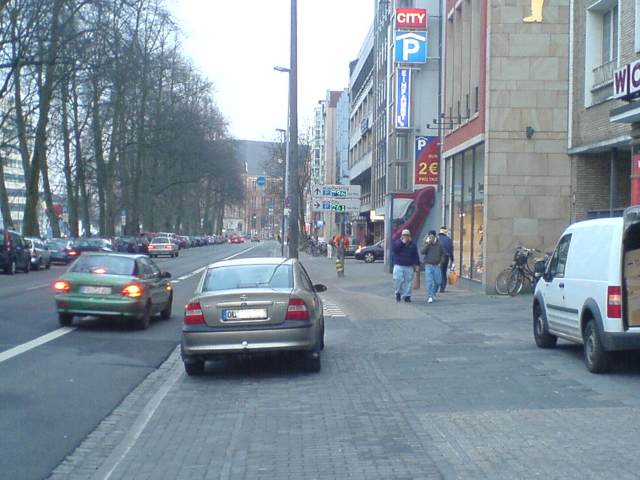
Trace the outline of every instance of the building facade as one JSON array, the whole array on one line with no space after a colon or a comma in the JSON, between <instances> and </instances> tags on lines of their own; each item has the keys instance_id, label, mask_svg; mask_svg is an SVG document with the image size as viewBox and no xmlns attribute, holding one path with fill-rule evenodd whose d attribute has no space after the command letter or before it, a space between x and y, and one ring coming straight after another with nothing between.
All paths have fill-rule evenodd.
<instances>
[{"instance_id":1,"label":"building facade","mask_svg":"<svg viewBox=\"0 0 640 480\"><path fill-rule=\"evenodd\" d=\"M26 185L22 165L18 157L14 156L9 156L2 159L4 175L4 185L6 189L13 228L18 231L22 231L24 209L26 204ZM1 211L0 213L0 226L4 223Z\"/></svg>"},{"instance_id":2,"label":"building facade","mask_svg":"<svg viewBox=\"0 0 640 480\"><path fill-rule=\"evenodd\" d=\"M546 250L553 248L560 232L571 221L571 161L567 152L568 135L570 6L568 1L545 5L542 12L532 12L530 0L498 1L448 0L445 13L444 122L444 218L450 227L454 242L456 262L463 277L483 282L487 291L492 291L497 274L510 264L515 246L522 245Z\"/></svg>"}]
</instances>

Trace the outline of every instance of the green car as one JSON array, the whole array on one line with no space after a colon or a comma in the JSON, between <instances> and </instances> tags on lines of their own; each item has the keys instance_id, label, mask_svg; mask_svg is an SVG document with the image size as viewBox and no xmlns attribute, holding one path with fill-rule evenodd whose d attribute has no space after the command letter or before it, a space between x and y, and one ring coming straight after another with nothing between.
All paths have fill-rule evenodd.
<instances>
[{"instance_id":1,"label":"green car","mask_svg":"<svg viewBox=\"0 0 640 480\"><path fill-rule=\"evenodd\" d=\"M151 316L159 313L162 319L168 319L171 315L173 292L171 284L168 279L172 276L167 272L162 272L153 261L143 255L136 255L109 253L84 253L53 285L56 292L55 300L60 324L65 327L71 325L74 316L84 316L115 317L132 320L135 326L140 329L145 329L150 325Z\"/></svg>"}]
</instances>

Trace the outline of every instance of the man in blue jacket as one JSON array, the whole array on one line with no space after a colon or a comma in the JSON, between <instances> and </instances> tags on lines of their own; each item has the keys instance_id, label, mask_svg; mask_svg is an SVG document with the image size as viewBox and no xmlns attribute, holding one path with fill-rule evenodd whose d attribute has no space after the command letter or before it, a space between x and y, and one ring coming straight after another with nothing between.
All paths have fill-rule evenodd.
<instances>
[{"instance_id":1,"label":"man in blue jacket","mask_svg":"<svg viewBox=\"0 0 640 480\"><path fill-rule=\"evenodd\" d=\"M411 302L411 295L415 266L420 264L420 259L416 243L412 240L410 231L406 229L402 231L400 239L393 242L392 247L394 265L393 270L393 276L396 298L398 303L403 298L405 302Z\"/></svg>"},{"instance_id":2,"label":"man in blue jacket","mask_svg":"<svg viewBox=\"0 0 640 480\"><path fill-rule=\"evenodd\" d=\"M441 275L440 292L444 292L447 284L447 279L448 269L450 265L453 267L454 258L453 253L453 244L451 239L448 235L448 230L446 226L441 227L438 235L438 239L441 244L445 257L441 265Z\"/></svg>"}]
</instances>

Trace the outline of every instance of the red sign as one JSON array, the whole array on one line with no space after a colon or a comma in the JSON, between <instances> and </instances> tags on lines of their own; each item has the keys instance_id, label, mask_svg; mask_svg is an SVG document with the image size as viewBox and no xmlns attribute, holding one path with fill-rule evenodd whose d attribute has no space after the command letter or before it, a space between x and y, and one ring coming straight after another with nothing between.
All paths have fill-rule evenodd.
<instances>
[{"instance_id":1,"label":"red sign","mask_svg":"<svg viewBox=\"0 0 640 480\"><path fill-rule=\"evenodd\" d=\"M427 30L427 9L407 8L396 8L396 28L400 28L404 29L409 28Z\"/></svg>"},{"instance_id":2,"label":"red sign","mask_svg":"<svg viewBox=\"0 0 640 480\"><path fill-rule=\"evenodd\" d=\"M417 136L416 141L415 184L420 185L438 185L439 163L439 157L440 145L439 138L434 136Z\"/></svg>"},{"instance_id":3,"label":"red sign","mask_svg":"<svg viewBox=\"0 0 640 480\"><path fill-rule=\"evenodd\" d=\"M632 157L631 174L631 206L640 205L640 154L635 153Z\"/></svg>"}]
</instances>

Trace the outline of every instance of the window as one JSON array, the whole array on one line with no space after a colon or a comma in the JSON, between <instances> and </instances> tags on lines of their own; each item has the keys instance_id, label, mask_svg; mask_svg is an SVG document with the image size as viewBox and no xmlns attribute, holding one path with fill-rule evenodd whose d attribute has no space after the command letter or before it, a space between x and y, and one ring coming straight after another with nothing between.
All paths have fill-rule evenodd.
<instances>
[{"instance_id":1,"label":"window","mask_svg":"<svg viewBox=\"0 0 640 480\"><path fill-rule=\"evenodd\" d=\"M618 64L619 26L619 12L617 0L598 0L587 9L585 35L585 107L608 100L613 92L613 74Z\"/></svg>"},{"instance_id":2,"label":"window","mask_svg":"<svg viewBox=\"0 0 640 480\"><path fill-rule=\"evenodd\" d=\"M616 5L614 8L606 12L602 17L602 37L601 56L602 54L601 64L604 65L616 59L617 59L618 41L618 9Z\"/></svg>"},{"instance_id":3,"label":"window","mask_svg":"<svg viewBox=\"0 0 640 480\"><path fill-rule=\"evenodd\" d=\"M635 0L635 51L640 53L640 0Z\"/></svg>"},{"instance_id":4,"label":"window","mask_svg":"<svg viewBox=\"0 0 640 480\"><path fill-rule=\"evenodd\" d=\"M560 241L552 258L549 270L550 275L555 278L563 278L565 270L566 264L571 238L571 234L563 236Z\"/></svg>"}]
</instances>

